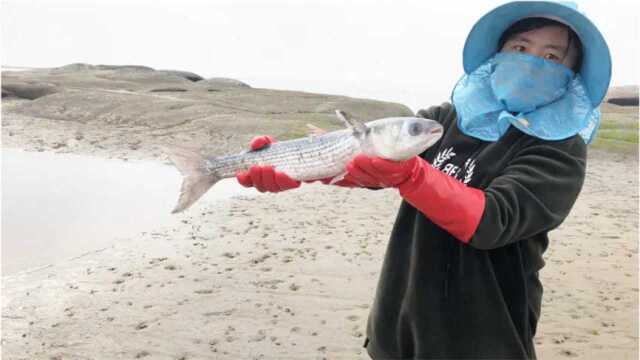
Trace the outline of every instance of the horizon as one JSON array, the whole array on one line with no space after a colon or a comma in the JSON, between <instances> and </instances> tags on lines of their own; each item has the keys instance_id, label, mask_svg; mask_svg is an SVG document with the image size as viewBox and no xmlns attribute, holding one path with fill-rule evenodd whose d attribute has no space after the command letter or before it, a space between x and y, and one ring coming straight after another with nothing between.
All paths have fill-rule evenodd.
<instances>
[{"instance_id":1,"label":"horizon","mask_svg":"<svg viewBox=\"0 0 640 360\"><path fill-rule=\"evenodd\" d=\"M472 25L484 14L505 1L487 0L470 2L452 1L435 7L430 2L380 0L375 6L363 0L341 2L337 0L296 2L288 0L261 2L254 0L223 0L212 3L196 0L178 2L167 0L101 1L60 0L51 2L42 0L2 0L2 66L49 68L75 63L148 66L153 68L189 71L204 77L227 77L245 82L253 87L339 95L402 103L414 110L449 100L451 90L462 74L462 47ZM639 4L621 0L587 0L578 2L580 10L586 12L607 39L613 58L612 87L638 85L638 22Z\"/></svg>"}]
</instances>

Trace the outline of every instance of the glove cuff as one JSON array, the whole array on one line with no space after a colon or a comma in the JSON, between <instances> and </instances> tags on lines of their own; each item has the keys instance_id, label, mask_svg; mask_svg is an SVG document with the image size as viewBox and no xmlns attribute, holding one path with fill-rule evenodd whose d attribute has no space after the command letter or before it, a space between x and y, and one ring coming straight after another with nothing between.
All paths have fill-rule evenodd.
<instances>
[{"instance_id":1,"label":"glove cuff","mask_svg":"<svg viewBox=\"0 0 640 360\"><path fill-rule=\"evenodd\" d=\"M418 158L414 169L410 178L399 186L400 195L409 203L425 215L434 223L444 229L458 239L466 243L470 241L480 222L485 206L485 196L482 190L470 187L432 167L425 159Z\"/></svg>"}]
</instances>

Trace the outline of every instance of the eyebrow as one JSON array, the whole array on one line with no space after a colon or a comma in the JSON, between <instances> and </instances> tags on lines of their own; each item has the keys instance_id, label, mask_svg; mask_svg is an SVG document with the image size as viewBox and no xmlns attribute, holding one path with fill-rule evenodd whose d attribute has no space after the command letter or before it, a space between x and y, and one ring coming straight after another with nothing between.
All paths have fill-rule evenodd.
<instances>
[{"instance_id":1,"label":"eyebrow","mask_svg":"<svg viewBox=\"0 0 640 360\"><path fill-rule=\"evenodd\" d=\"M564 46L556 44L549 44L544 46L544 48L557 50L558 51L562 51L562 52L566 51L566 46ZM529 44L533 43L532 42L532 41L525 37L520 35L518 35L511 39L511 41L516 41L523 42Z\"/></svg>"}]
</instances>

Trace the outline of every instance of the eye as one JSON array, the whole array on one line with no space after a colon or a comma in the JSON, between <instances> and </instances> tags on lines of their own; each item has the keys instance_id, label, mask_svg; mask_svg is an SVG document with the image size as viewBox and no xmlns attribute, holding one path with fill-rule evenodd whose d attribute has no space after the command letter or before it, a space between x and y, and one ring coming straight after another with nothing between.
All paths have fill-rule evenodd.
<instances>
[{"instance_id":1,"label":"eye","mask_svg":"<svg viewBox=\"0 0 640 360\"><path fill-rule=\"evenodd\" d=\"M516 52L523 52L525 51L525 47L521 45L514 45L513 47L512 45L512 50Z\"/></svg>"},{"instance_id":2,"label":"eye","mask_svg":"<svg viewBox=\"0 0 640 360\"><path fill-rule=\"evenodd\" d=\"M560 58L554 54L549 53L545 55L544 58L551 61L558 62L560 61Z\"/></svg>"},{"instance_id":3,"label":"eye","mask_svg":"<svg viewBox=\"0 0 640 360\"><path fill-rule=\"evenodd\" d=\"M414 136L416 136L422 133L423 131L423 127L421 123L414 122L416 123L412 123L409 128L409 135Z\"/></svg>"}]
</instances>

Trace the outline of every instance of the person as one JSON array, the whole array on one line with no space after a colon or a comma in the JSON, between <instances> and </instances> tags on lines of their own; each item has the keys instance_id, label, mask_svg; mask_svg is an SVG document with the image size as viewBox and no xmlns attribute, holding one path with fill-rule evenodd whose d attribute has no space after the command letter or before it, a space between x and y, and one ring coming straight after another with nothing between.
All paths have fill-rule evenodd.
<instances>
[{"instance_id":1,"label":"person","mask_svg":"<svg viewBox=\"0 0 640 360\"><path fill-rule=\"evenodd\" d=\"M608 88L611 75L611 58L606 42L594 24L570 4L545 1L516 1L499 6L482 17L471 29L463 50L464 75L454 87L450 102L419 111L417 115L439 121L446 130L439 142L419 156L399 163L358 154L347 166L348 175L336 185L355 187L396 188L403 200L391 233L367 327L366 349L372 358L470 358L535 358L534 337L541 310L542 288L538 273L544 266L543 254L549 245L548 233L560 225L568 215L582 187L585 176L587 146L595 135L600 119L599 106ZM254 167L237 175L238 181L245 186L254 186L260 191L276 192L298 187L300 183L266 166ZM274 140L263 135L252 142L252 149L258 149Z\"/></svg>"}]
</instances>

